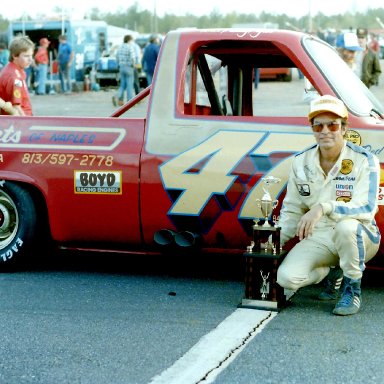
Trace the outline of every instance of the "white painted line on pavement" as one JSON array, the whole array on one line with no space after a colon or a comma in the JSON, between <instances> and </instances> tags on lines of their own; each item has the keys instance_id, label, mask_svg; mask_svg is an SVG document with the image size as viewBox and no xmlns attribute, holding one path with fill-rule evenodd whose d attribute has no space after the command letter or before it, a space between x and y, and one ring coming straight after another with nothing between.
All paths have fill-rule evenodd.
<instances>
[{"instance_id":1,"label":"white painted line on pavement","mask_svg":"<svg viewBox=\"0 0 384 384\"><path fill-rule=\"evenodd\" d=\"M210 383L214 380L216 376L232 362L241 351L266 325L271 320L276 316L277 312L260 310L239 308L228 317L208 334L204 336L184 355L171 366L160 374L151 379L150 384L183 384Z\"/></svg>"}]
</instances>

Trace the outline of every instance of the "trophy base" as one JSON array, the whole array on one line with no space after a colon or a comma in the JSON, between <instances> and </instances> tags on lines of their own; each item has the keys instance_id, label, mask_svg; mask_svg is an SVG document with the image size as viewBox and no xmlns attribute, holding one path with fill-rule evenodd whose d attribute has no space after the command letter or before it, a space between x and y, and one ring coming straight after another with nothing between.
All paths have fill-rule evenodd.
<instances>
[{"instance_id":1,"label":"trophy base","mask_svg":"<svg viewBox=\"0 0 384 384\"><path fill-rule=\"evenodd\" d=\"M280 311L281 307L278 306L278 302L271 301L267 300L259 300L247 299L243 298L241 302L238 306L240 308L256 309L265 310Z\"/></svg>"},{"instance_id":2,"label":"trophy base","mask_svg":"<svg viewBox=\"0 0 384 384\"><path fill-rule=\"evenodd\" d=\"M247 252L242 255L245 257L245 296L239 305L240 308L262 309L266 310L279 311L289 304L289 300L292 296L292 292L285 290L277 284L277 270L287 253L287 251L282 251L278 254L274 254L262 251L263 252Z\"/></svg>"}]
</instances>

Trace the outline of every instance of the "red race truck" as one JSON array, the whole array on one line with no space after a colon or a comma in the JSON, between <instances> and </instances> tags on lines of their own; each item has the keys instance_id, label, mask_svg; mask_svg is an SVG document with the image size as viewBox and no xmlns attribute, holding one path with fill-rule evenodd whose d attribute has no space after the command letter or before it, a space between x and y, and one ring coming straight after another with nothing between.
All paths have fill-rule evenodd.
<instances>
[{"instance_id":1,"label":"red race truck","mask_svg":"<svg viewBox=\"0 0 384 384\"><path fill-rule=\"evenodd\" d=\"M262 196L264 185L261 178L273 176L283 180L269 188L272 199L282 201L292 156L315 142L307 118L309 98L319 94L330 94L342 98L350 113L348 139L370 150L384 162L384 107L339 57L335 49L316 37L303 33L280 30L181 30L168 33L162 45L152 85L109 117L101 118L0 116L0 262L7 264L23 256L33 257L32 246L39 251L47 244L47 238L60 248L111 250L122 252L159 252L170 247L179 247L180 251L194 248L196 252L244 252L251 239L254 219L263 217L256 200ZM294 75L299 69L305 77L299 93L291 88L294 82L274 82L275 92L261 86L254 88L254 68L290 68ZM124 117L126 113L144 98L149 101L146 118ZM383 193L381 188L377 222L384 231ZM278 215L280 203L272 215ZM380 183L384 184L382 171Z\"/></svg>"}]
</instances>

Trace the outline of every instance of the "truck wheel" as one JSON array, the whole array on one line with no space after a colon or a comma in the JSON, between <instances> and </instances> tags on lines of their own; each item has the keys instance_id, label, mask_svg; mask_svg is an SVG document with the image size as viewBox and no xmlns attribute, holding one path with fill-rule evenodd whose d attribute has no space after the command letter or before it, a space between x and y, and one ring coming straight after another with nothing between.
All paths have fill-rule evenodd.
<instances>
[{"instance_id":1,"label":"truck wheel","mask_svg":"<svg viewBox=\"0 0 384 384\"><path fill-rule=\"evenodd\" d=\"M33 199L27 190L12 182L4 181L0 185L0 269L7 265L12 265L20 261L26 252L31 246L36 233L36 208Z\"/></svg>"}]
</instances>

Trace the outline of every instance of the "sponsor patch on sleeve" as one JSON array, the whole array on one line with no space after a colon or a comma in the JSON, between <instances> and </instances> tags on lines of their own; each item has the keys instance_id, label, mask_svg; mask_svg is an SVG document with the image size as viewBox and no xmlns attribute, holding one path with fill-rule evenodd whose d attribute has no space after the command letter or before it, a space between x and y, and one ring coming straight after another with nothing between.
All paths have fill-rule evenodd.
<instances>
[{"instance_id":1,"label":"sponsor patch on sleeve","mask_svg":"<svg viewBox=\"0 0 384 384\"><path fill-rule=\"evenodd\" d=\"M20 90L16 89L15 89L13 93L13 96L18 99L21 97L21 93Z\"/></svg>"},{"instance_id":2,"label":"sponsor patch on sleeve","mask_svg":"<svg viewBox=\"0 0 384 384\"><path fill-rule=\"evenodd\" d=\"M309 196L310 194L310 188L308 184L297 184L297 187L300 195L303 196Z\"/></svg>"}]
</instances>

